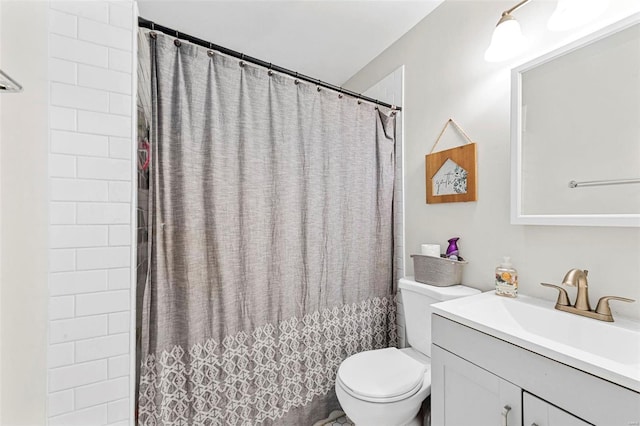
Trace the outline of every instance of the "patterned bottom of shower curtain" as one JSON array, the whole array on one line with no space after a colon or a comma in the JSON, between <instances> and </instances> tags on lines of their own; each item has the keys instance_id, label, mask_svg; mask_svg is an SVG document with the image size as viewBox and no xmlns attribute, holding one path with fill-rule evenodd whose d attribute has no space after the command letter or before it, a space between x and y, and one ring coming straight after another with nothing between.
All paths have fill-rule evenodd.
<instances>
[{"instance_id":1,"label":"patterned bottom of shower curtain","mask_svg":"<svg viewBox=\"0 0 640 426\"><path fill-rule=\"evenodd\" d=\"M139 396L139 425L217 425L221 426L271 424L303 426L312 424L316 419L310 416L320 412L327 413L335 408L334 383L338 367L343 359L357 352L396 345L396 309L393 295L385 298L372 298L359 303L330 308L308 314L301 318L291 318L278 324L268 324L250 331L227 336L220 342L210 339L187 348L176 346L161 353L149 354L142 360Z\"/></svg>"}]
</instances>

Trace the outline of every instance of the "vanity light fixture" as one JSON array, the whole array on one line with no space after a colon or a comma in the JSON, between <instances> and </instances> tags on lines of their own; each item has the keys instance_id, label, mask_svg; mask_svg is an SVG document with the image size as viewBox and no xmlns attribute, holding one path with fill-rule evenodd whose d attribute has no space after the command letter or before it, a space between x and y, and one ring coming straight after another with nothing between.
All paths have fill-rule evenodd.
<instances>
[{"instance_id":1,"label":"vanity light fixture","mask_svg":"<svg viewBox=\"0 0 640 426\"><path fill-rule=\"evenodd\" d=\"M489 48L485 51L485 60L489 62L498 62L509 59L521 52L527 47L528 41L523 35L519 24L511 14L532 0L523 0L503 13L495 28ZM563 31L575 28L585 24L596 18L606 10L610 0L558 0L557 7L548 22L548 28L553 31Z\"/></svg>"},{"instance_id":2,"label":"vanity light fixture","mask_svg":"<svg viewBox=\"0 0 640 426\"><path fill-rule=\"evenodd\" d=\"M513 7L503 12L501 17L497 24L492 37L491 43L485 54L485 60L489 62L499 62L511 58L525 49L528 42L523 35L519 24L511 14L532 0L523 0Z\"/></svg>"},{"instance_id":3,"label":"vanity light fixture","mask_svg":"<svg viewBox=\"0 0 640 426\"><path fill-rule=\"evenodd\" d=\"M0 93L5 93L18 92L22 91L22 86L0 69Z\"/></svg>"}]
</instances>

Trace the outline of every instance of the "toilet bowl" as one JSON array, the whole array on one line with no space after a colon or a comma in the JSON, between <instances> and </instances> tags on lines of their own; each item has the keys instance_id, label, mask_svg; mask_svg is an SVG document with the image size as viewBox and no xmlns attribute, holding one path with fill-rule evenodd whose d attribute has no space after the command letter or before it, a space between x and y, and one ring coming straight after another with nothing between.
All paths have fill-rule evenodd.
<instances>
[{"instance_id":1,"label":"toilet bowl","mask_svg":"<svg viewBox=\"0 0 640 426\"><path fill-rule=\"evenodd\" d=\"M399 350L395 348L384 349L362 352L351 357L341 364L336 380L335 390L343 410L355 425L380 426L392 426L420 425L416 417L424 400L430 393L431 384L430 377L430 361L424 356L422 362L416 360L418 353L409 355L411 348ZM376 370L379 374L369 374Z\"/></svg>"},{"instance_id":2,"label":"toilet bowl","mask_svg":"<svg viewBox=\"0 0 640 426\"><path fill-rule=\"evenodd\" d=\"M463 286L437 287L419 283L407 278L399 279L399 290L405 318L405 325L409 347L404 349L388 348L360 352L349 357L341 363L336 377L335 390L343 411L356 426L423 426L421 416L417 417L421 407L431 390L431 368L430 355L431 333L431 305L437 302L476 294L481 291Z\"/></svg>"}]
</instances>

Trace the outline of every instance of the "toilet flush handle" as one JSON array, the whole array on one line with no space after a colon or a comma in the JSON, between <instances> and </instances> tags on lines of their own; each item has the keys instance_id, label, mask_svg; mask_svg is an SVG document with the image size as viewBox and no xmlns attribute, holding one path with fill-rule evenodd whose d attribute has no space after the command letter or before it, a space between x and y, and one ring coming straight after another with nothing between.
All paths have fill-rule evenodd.
<instances>
[{"instance_id":1,"label":"toilet flush handle","mask_svg":"<svg viewBox=\"0 0 640 426\"><path fill-rule=\"evenodd\" d=\"M508 415L511 410L511 408L509 405L505 405L503 408L502 415L502 426L508 426Z\"/></svg>"}]
</instances>

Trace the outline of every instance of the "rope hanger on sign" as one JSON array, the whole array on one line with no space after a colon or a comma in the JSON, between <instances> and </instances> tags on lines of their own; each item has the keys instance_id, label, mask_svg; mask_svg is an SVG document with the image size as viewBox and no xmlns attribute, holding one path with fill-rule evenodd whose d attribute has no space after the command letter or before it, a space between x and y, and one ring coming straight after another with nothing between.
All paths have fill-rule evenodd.
<instances>
[{"instance_id":1,"label":"rope hanger on sign","mask_svg":"<svg viewBox=\"0 0 640 426\"><path fill-rule=\"evenodd\" d=\"M473 141L468 135L461 127L458 123L457 123L451 118L449 118L447 122L445 124L442 130L438 136L436 140L429 153L429 154L433 153L434 150L436 146L440 141L443 135L450 124L452 124L460 133L466 139L467 143L474 143Z\"/></svg>"}]
</instances>

